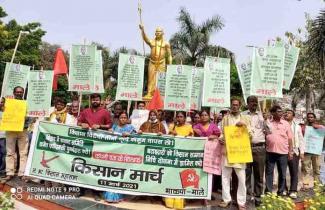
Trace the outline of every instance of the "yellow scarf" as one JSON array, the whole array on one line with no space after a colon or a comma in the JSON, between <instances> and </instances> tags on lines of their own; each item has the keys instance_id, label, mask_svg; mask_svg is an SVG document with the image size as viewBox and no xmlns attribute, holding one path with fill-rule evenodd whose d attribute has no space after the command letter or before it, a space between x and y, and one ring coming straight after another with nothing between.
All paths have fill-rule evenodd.
<instances>
[{"instance_id":1,"label":"yellow scarf","mask_svg":"<svg viewBox=\"0 0 325 210\"><path fill-rule=\"evenodd\" d=\"M50 121L53 121L55 118L57 122L60 123L65 123L67 114L66 109L65 107L63 110L59 111L55 110L55 111L51 113L50 117Z\"/></svg>"}]
</instances>

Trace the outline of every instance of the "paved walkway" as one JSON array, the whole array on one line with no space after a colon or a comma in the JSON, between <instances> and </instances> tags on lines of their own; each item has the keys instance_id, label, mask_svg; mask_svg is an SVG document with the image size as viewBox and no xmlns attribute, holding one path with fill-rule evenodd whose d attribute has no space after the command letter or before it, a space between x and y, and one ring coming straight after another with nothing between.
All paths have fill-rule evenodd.
<instances>
[{"instance_id":1,"label":"paved walkway","mask_svg":"<svg viewBox=\"0 0 325 210\"><path fill-rule=\"evenodd\" d=\"M168 209L162 204L161 198L157 198L147 197L143 196L136 200L133 199L127 200L117 204L107 203L103 201L97 202L90 196L83 196L73 200L53 200L51 201L62 205L72 209L81 210L117 210L124 209L147 210L164 210ZM200 200L186 200L186 209L216 210L222 208L216 207L221 200L221 193L214 193L214 197L216 197L216 200L208 201L209 206L203 206ZM20 187L24 188L31 187L37 187L44 186L37 183L27 183L27 184L16 178L6 183L13 187ZM17 200L15 202L15 209L22 210L34 210L35 208L30 207L21 202ZM297 201L302 200L306 197L312 197L312 189L308 192L303 192L299 191ZM254 205L252 201L247 201L248 209L254 209ZM301 175L300 171L299 177L300 177L298 190L302 184ZM236 206L233 205L226 209L230 210L237 209ZM313 185L312 179L310 179L310 187L314 186ZM289 184L290 178L288 173L288 182ZM277 181L277 176L273 179ZM274 189L276 192L276 185ZM322 168L324 171L325 172L324 168ZM277 172L274 173L277 174Z\"/></svg>"},{"instance_id":2,"label":"paved walkway","mask_svg":"<svg viewBox=\"0 0 325 210\"><path fill-rule=\"evenodd\" d=\"M17 200L15 200L15 210L36 210L38 209L29 206Z\"/></svg>"}]
</instances>

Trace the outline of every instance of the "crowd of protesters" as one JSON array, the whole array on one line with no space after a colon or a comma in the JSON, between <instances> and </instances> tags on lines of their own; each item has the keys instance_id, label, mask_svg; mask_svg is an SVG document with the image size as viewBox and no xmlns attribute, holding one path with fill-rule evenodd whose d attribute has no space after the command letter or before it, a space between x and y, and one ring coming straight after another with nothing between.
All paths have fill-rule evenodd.
<instances>
[{"instance_id":1,"label":"crowd of protesters","mask_svg":"<svg viewBox=\"0 0 325 210\"><path fill-rule=\"evenodd\" d=\"M258 108L258 98L254 96L247 97L247 111L241 111L243 107L240 99L231 99L231 106L229 110L223 110L218 113L210 113L209 109L202 108L201 112L187 112L179 111L175 112L162 110L150 110L147 121L143 122L139 129L132 125L132 119L121 103L102 100L101 95L95 93L90 95L90 104L89 108L82 108L77 97L68 103L62 98L55 98L49 117L41 119L26 118L23 131L19 132L6 132L0 131L0 174L2 183L9 181L16 175L22 180L27 182L32 180L24 176L32 130L40 120L46 120L50 122L82 127L84 129L100 129L126 136L133 134L152 133L159 135L171 135L189 137L207 137L207 141L216 141L223 146L221 163L222 169L222 176L213 176L213 191L222 193L222 200L218 206L225 208L229 206L231 202L237 203L239 209L245 209L248 198L253 198L256 206L260 206L262 194L273 191L274 187L273 183L277 181L277 195L288 196L293 199L297 198L300 162L302 171L302 191L310 187L307 177L311 167L314 181L320 181L320 171L321 159L320 155L309 154L305 152L305 144L304 135L306 126L311 126L316 129L324 129L325 127L317 122L315 113L306 113L306 123L297 123L294 110L283 110L279 105L273 105L267 114L261 112ZM230 164L227 159L227 153L225 147L225 140L224 127L230 125L246 127L251 140L253 162L246 164ZM92 191L95 200L103 199L109 202L120 202L128 197L119 193ZM14 99L23 100L24 88L15 86L14 93ZM183 199L164 198L166 204L172 202L184 202ZM4 111L5 98L2 98L0 104L0 119ZM136 109L145 110L146 104L138 101ZM274 175L275 165L278 173L278 179L274 181ZM289 170L290 182L286 181L287 167Z\"/></svg>"}]
</instances>

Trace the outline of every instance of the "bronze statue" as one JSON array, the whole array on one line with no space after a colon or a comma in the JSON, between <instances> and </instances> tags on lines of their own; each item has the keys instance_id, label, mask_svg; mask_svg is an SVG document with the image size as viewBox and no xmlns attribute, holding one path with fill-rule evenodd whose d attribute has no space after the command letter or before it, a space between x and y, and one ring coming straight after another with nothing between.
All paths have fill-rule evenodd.
<instances>
[{"instance_id":1,"label":"bronze statue","mask_svg":"<svg viewBox=\"0 0 325 210\"><path fill-rule=\"evenodd\" d=\"M151 40L148 38L144 31L144 27L141 23L139 26L142 34L143 40L149 45L151 49L150 58L148 69L148 78L147 93L144 97L144 99L152 99L156 86L156 76L158 72L166 72L166 65L168 64L172 64L172 56L171 52L170 45L166 40L163 40L163 30L159 27L157 27L155 34L155 39Z\"/></svg>"}]
</instances>

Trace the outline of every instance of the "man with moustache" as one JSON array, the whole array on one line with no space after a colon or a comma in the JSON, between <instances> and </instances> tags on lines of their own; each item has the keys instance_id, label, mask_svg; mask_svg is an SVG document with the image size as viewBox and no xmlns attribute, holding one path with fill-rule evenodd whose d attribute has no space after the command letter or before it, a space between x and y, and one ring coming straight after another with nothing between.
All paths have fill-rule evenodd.
<instances>
[{"instance_id":1,"label":"man with moustache","mask_svg":"<svg viewBox=\"0 0 325 210\"><path fill-rule=\"evenodd\" d=\"M80 126L84 129L98 129L107 130L111 127L112 123L111 119L111 115L106 109L101 106L100 107L101 102L101 98L100 94L94 93L90 96L91 103L91 107L83 110L80 115L78 119L78 126ZM92 193L96 201L100 201L101 200L100 196L101 192L93 190L92 189Z\"/></svg>"},{"instance_id":2,"label":"man with moustache","mask_svg":"<svg viewBox=\"0 0 325 210\"><path fill-rule=\"evenodd\" d=\"M305 153L303 158L302 161L302 169L303 185L302 190L308 190L309 186L308 179L307 177L310 172L311 168L313 172L313 177L314 181L319 182L320 182L320 175L321 159L321 155L313 154L309 153ZM306 126L311 126L315 129L325 129L325 127L324 126L319 124L316 120L316 115L313 113L307 113L307 125L302 127L302 132L304 136L305 134Z\"/></svg>"},{"instance_id":3,"label":"man with moustache","mask_svg":"<svg viewBox=\"0 0 325 210\"><path fill-rule=\"evenodd\" d=\"M32 119L28 117L25 117L24 128L23 126L23 131L7 131L6 134L6 174L7 176L0 182L4 183L10 180L14 177L15 173L15 153L19 151L19 168L18 177L22 180L27 182L28 178L24 176L25 166L26 168L28 149L29 145L28 136L28 127L31 122ZM14 99L19 100L23 100L24 92L24 88L20 86L16 86L13 91ZM16 144L18 147L18 151L16 151Z\"/></svg>"},{"instance_id":4,"label":"man with moustache","mask_svg":"<svg viewBox=\"0 0 325 210\"><path fill-rule=\"evenodd\" d=\"M250 195L254 195L255 199L255 206L259 206L261 202L261 196L263 192L263 184L265 161L265 157L266 153L265 148L264 120L262 112L257 111L258 102L258 98L255 96L249 96L247 99L248 110L243 112L242 114L248 116L251 120L252 140L251 144L252 150L253 162L246 165L246 181L247 193ZM254 177L254 186L252 191L252 172Z\"/></svg>"},{"instance_id":5,"label":"man with moustache","mask_svg":"<svg viewBox=\"0 0 325 210\"><path fill-rule=\"evenodd\" d=\"M281 107L277 105L271 106L270 112L272 116L272 119L266 123L268 129L265 129L266 139L266 164L265 168L266 186L265 193L269 192L272 193L273 188L273 184L274 168L277 164L278 174L278 189L277 194L283 197L285 188L286 172L288 161L292 160L293 156L292 135L291 125L286 121L282 118L283 112Z\"/></svg>"},{"instance_id":6,"label":"man with moustache","mask_svg":"<svg viewBox=\"0 0 325 210\"><path fill-rule=\"evenodd\" d=\"M65 124L70 125L76 126L78 121L79 109L79 101L76 100L71 103L71 109L70 113L68 113L66 117L66 121Z\"/></svg>"},{"instance_id":7,"label":"man with moustache","mask_svg":"<svg viewBox=\"0 0 325 210\"><path fill-rule=\"evenodd\" d=\"M219 203L219 207L225 208L229 206L232 200L230 192L231 178L232 171L234 170L236 174L238 179L237 200L239 210L246 210L246 182L245 184L246 177L245 172L246 164L240 163L232 163L232 164L228 162L228 155L226 151L225 144L225 132L224 134L225 127L230 126L246 127L249 134L251 137L251 123L249 117L246 116L240 113L241 102L239 99L233 98L231 101L231 109L230 113L223 118L222 123L222 134L219 140L219 144L223 145L222 166L222 198L223 202Z\"/></svg>"},{"instance_id":8,"label":"man with moustache","mask_svg":"<svg viewBox=\"0 0 325 210\"><path fill-rule=\"evenodd\" d=\"M101 101L101 97L100 94L94 93L90 96L91 103L91 107L86 109L82 111L78 119L78 126L80 126L85 129L97 129L108 130L111 126L112 122L110 113L105 109L100 106Z\"/></svg>"},{"instance_id":9,"label":"man with moustache","mask_svg":"<svg viewBox=\"0 0 325 210\"><path fill-rule=\"evenodd\" d=\"M300 125L294 121L295 113L293 110L288 109L285 114L284 119L290 124L293 136L292 135L292 139L293 155L292 160L288 160L288 165L290 176L290 186L289 197L293 199L297 199L298 180L299 160L304 160L305 142Z\"/></svg>"}]
</instances>

